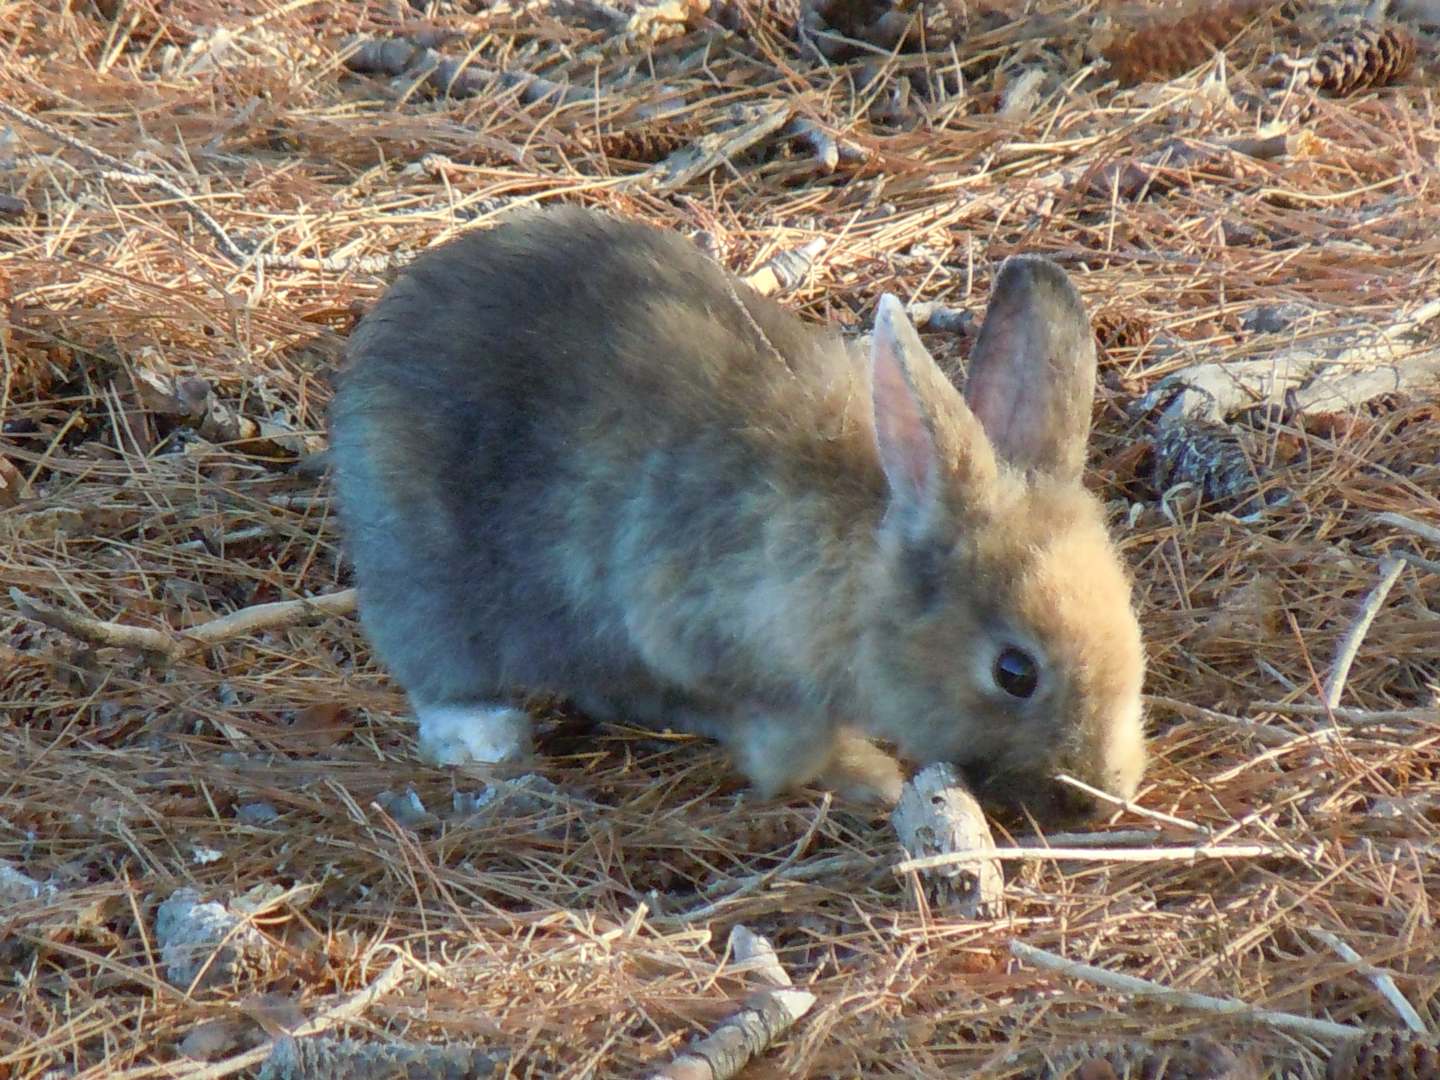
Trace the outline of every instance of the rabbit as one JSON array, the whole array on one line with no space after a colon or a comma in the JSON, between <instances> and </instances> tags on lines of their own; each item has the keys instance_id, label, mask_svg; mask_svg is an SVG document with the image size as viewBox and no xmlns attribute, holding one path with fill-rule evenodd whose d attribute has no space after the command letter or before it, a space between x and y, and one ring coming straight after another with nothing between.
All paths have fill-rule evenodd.
<instances>
[{"instance_id":1,"label":"rabbit","mask_svg":"<svg viewBox=\"0 0 1440 1080\"><path fill-rule=\"evenodd\" d=\"M617 718L715 737L762 798L815 782L854 799L893 805L906 774L871 738L891 742L912 763L953 762L983 800L1063 821L1093 813L1097 801L1053 780L1061 771L1121 800L1131 798L1146 766L1141 713L1142 643L1127 573L1107 532L1101 503L1081 485L1097 362L1082 300L1059 266L1038 256L1012 256L1001 265L962 395L938 368L894 295L881 296L868 345L805 321L750 289L680 235L587 209L525 210L418 256L353 332L330 412L334 478L366 636L414 708L422 757L436 764L511 762L532 753L525 694L559 695L599 719Z\"/></svg>"}]
</instances>

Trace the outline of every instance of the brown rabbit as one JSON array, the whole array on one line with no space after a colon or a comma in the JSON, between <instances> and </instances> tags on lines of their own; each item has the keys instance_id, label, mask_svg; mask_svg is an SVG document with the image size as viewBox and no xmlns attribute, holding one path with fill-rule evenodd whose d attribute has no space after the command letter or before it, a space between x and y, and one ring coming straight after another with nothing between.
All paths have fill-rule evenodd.
<instances>
[{"instance_id":1,"label":"brown rabbit","mask_svg":"<svg viewBox=\"0 0 1440 1080\"><path fill-rule=\"evenodd\" d=\"M366 632L417 712L422 753L435 763L496 762L529 753L530 720L518 702L527 691L566 695L588 712L715 736L763 795L817 780L858 796L893 802L903 779L897 762L860 736L890 740L910 760L956 762L984 796L1055 819L1090 807L1052 779L1061 771L1122 797L1133 795L1144 766L1140 697L1143 657L1128 581L1096 500L1080 484L1096 372L1092 338L1081 300L1058 266L1038 257L1012 257L1001 267L962 396L935 365L894 296L882 296L867 352L761 298L680 236L576 208L524 213L417 258L355 332L331 416L336 477Z\"/></svg>"}]
</instances>

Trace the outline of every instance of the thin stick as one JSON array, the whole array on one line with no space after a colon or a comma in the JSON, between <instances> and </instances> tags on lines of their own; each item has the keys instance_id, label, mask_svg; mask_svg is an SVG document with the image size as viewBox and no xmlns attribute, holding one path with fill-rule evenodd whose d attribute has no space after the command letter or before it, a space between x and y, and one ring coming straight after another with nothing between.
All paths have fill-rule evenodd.
<instances>
[{"instance_id":1,"label":"thin stick","mask_svg":"<svg viewBox=\"0 0 1440 1080\"><path fill-rule=\"evenodd\" d=\"M1336 935L1323 929L1312 928L1311 933L1327 944L1344 959L1366 974L1411 1031L1423 1034L1427 1032L1425 1023L1400 991L1390 976L1367 962L1351 947Z\"/></svg>"},{"instance_id":2,"label":"thin stick","mask_svg":"<svg viewBox=\"0 0 1440 1080\"><path fill-rule=\"evenodd\" d=\"M757 995L744 1010L717 1027L715 1031L652 1075L651 1080L727 1080L737 1075L748 1062L761 1053L813 1007L817 997L807 991L792 989L778 989Z\"/></svg>"},{"instance_id":3,"label":"thin stick","mask_svg":"<svg viewBox=\"0 0 1440 1080\"><path fill-rule=\"evenodd\" d=\"M356 591L352 588L316 597L268 603L244 608L181 632L168 631L104 621L36 603L17 588L12 588L9 596L24 616L84 641L101 646L127 648L154 653L173 659L197 650L252 633L295 625L317 617L332 617L350 614L356 609Z\"/></svg>"},{"instance_id":4,"label":"thin stick","mask_svg":"<svg viewBox=\"0 0 1440 1080\"><path fill-rule=\"evenodd\" d=\"M1333 707L1310 703L1263 702L1251 706L1257 711L1300 716L1323 716L1348 724L1359 726L1390 724L1411 724L1440 721L1440 707L1369 710Z\"/></svg>"},{"instance_id":5,"label":"thin stick","mask_svg":"<svg viewBox=\"0 0 1440 1080\"><path fill-rule=\"evenodd\" d=\"M1051 847L1116 848L1156 843L1163 839L1165 833L1158 829L1133 829L1104 832L1057 833L1046 836L1028 837L1017 841L1018 847Z\"/></svg>"},{"instance_id":6,"label":"thin stick","mask_svg":"<svg viewBox=\"0 0 1440 1080\"><path fill-rule=\"evenodd\" d=\"M1205 827L1181 818L1145 808L1111 794L1068 775L1058 774L1056 779L1095 798L1140 816L1180 827L1199 834L1208 834L1210 830Z\"/></svg>"},{"instance_id":7,"label":"thin stick","mask_svg":"<svg viewBox=\"0 0 1440 1080\"><path fill-rule=\"evenodd\" d=\"M1159 705L1182 716L1218 723L1238 729L1257 741L1269 746L1287 745L1293 737L1293 733L1258 721L1232 715L1159 695L1148 695L1146 701L1151 704Z\"/></svg>"},{"instance_id":8,"label":"thin stick","mask_svg":"<svg viewBox=\"0 0 1440 1080\"><path fill-rule=\"evenodd\" d=\"M1279 1029L1293 1031L1320 1039L1338 1041L1347 1040L1366 1033L1362 1028L1270 1010L1256 1008L1238 999L1222 998L1169 988L1150 981L1067 959L1018 941L1011 941L1011 951L1016 957L1038 967L1083 979L1101 986L1141 996L1154 997L1171 1004L1263 1023Z\"/></svg>"},{"instance_id":9,"label":"thin stick","mask_svg":"<svg viewBox=\"0 0 1440 1080\"><path fill-rule=\"evenodd\" d=\"M1375 521L1393 526L1410 532L1435 544L1440 545L1440 528L1395 512L1384 512L1373 515Z\"/></svg>"},{"instance_id":10,"label":"thin stick","mask_svg":"<svg viewBox=\"0 0 1440 1080\"><path fill-rule=\"evenodd\" d=\"M1367 598L1356 621L1343 641L1332 666L1331 674L1324 689L1324 702L1332 709L1339 704L1352 665L1364 638L1405 566L1404 560L1388 555L1380 563L1381 577Z\"/></svg>"},{"instance_id":11,"label":"thin stick","mask_svg":"<svg viewBox=\"0 0 1440 1080\"><path fill-rule=\"evenodd\" d=\"M1197 862L1202 860L1236 858L1299 857L1296 853L1278 846L1256 845L1214 845L1100 849L1084 847L1019 847L997 848L984 854L988 858L1016 861L1039 861L1044 860L1102 862ZM975 852L953 852L900 861L891 868L895 874L926 870L962 862L975 861Z\"/></svg>"}]
</instances>

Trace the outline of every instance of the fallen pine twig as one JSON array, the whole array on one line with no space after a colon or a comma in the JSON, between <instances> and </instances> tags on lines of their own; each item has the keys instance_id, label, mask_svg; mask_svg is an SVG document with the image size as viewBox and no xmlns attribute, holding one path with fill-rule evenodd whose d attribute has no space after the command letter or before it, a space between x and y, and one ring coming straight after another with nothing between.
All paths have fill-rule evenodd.
<instances>
[{"instance_id":1,"label":"fallen pine twig","mask_svg":"<svg viewBox=\"0 0 1440 1080\"><path fill-rule=\"evenodd\" d=\"M1158 150L1137 159L1114 163L1091 175L1084 189L1093 197L1132 200L1172 190L1201 173L1212 177L1233 175L1237 170L1237 163L1248 161L1272 161L1294 154L1302 144L1302 134L1295 132L1286 132L1264 137L1243 137L1218 143L1173 140Z\"/></svg>"},{"instance_id":2,"label":"fallen pine twig","mask_svg":"<svg viewBox=\"0 0 1440 1080\"><path fill-rule=\"evenodd\" d=\"M1404 560L1390 555L1381 560L1379 580L1368 595L1356 620L1342 642L1332 666L1331 673L1324 689L1324 702L1332 709L1338 705L1355 658L1365 637L1405 566Z\"/></svg>"},{"instance_id":3,"label":"fallen pine twig","mask_svg":"<svg viewBox=\"0 0 1440 1080\"><path fill-rule=\"evenodd\" d=\"M1100 801L1134 814L1200 834L1208 834L1209 830L1205 827L1182 818L1146 808L1131 801L1119 797L1065 774L1058 774L1055 779Z\"/></svg>"},{"instance_id":4,"label":"fallen pine twig","mask_svg":"<svg viewBox=\"0 0 1440 1080\"><path fill-rule=\"evenodd\" d=\"M12 588L9 595L20 612L28 618L91 644L140 650L173 659L247 634L297 625L316 618L348 615L356 609L356 593L353 588L313 597L250 606L183 631L162 630L99 620L37 603L16 588Z\"/></svg>"},{"instance_id":5,"label":"fallen pine twig","mask_svg":"<svg viewBox=\"0 0 1440 1080\"><path fill-rule=\"evenodd\" d=\"M1380 512L1373 516L1375 521L1395 527L1409 532L1435 544L1440 545L1440 527L1423 522L1395 512Z\"/></svg>"},{"instance_id":6,"label":"fallen pine twig","mask_svg":"<svg viewBox=\"0 0 1440 1080\"><path fill-rule=\"evenodd\" d=\"M793 986L792 978L780 963L774 947L766 937L756 934L743 924L736 924L731 930L728 941L732 959L730 970L734 972L750 972L777 989Z\"/></svg>"},{"instance_id":7,"label":"fallen pine twig","mask_svg":"<svg viewBox=\"0 0 1440 1080\"><path fill-rule=\"evenodd\" d=\"M1155 862L1197 862L1203 860L1235 858L1300 857L1295 851L1273 845L1250 844L1246 845L1207 845L1101 849L1086 847L997 847L986 856L1000 860L1018 861ZM967 852L955 852L903 860L891 868L896 875L933 869L972 860L975 854Z\"/></svg>"},{"instance_id":8,"label":"fallen pine twig","mask_svg":"<svg viewBox=\"0 0 1440 1080\"><path fill-rule=\"evenodd\" d=\"M1011 942L1011 951L1014 956L1035 966L1085 980L1107 988L1145 997L1153 997L1168 1003L1202 1011L1248 1020L1330 1041L1345 1040L1366 1034L1366 1029L1282 1012L1257 1008L1237 999L1222 998L1170 988L1147 980L1067 959L1016 940Z\"/></svg>"},{"instance_id":9,"label":"fallen pine twig","mask_svg":"<svg viewBox=\"0 0 1440 1080\"><path fill-rule=\"evenodd\" d=\"M1020 839L1016 845L1020 847L1065 847L1112 848L1157 843L1164 837L1163 831L1158 829L1131 829L1106 832L1062 833Z\"/></svg>"},{"instance_id":10,"label":"fallen pine twig","mask_svg":"<svg viewBox=\"0 0 1440 1080\"><path fill-rule=\"evenodd\" d=\"M1147 695L1147 703L1158 705L1181 716L1219 724L1237 729L1258 742L1273 747L1288 744L1293 737L1292 732L1252 719L1236 716L1160 695Z\"/></svg>"},{"instance_id":11,"label":"fallen pine twig","mask_svg":"<svg viewBox=\"0 0 1440 1080\"><path fill-rule=\"evenodd\" d=\"M1440 706L1423 708L1367 710L1335 707L1322 704L1271 702L1261 702L1252 706L1256 711L1273 713L1281 715L1312 716L1321 716L1356 726L1380 725L1393 723L1406 724L1418 724L1440 722Z\"/></svg>"},{"instance_id":12,"label":"fallen pine twig","mask_svg":"<svg viewBox=\"0 0 1440 1080\"><path fill-rule=\"evenodd\" d=\"M1312 928L1311 933L1329 946L1344 959L1366 974L1411 1031L1423 1034L1427 1032L1425 1023L1401 992L1388 974L1369 964L1351 947L1334 933L1318 928Z\"/></svg>"},{"instance_id":13,"label":"fallen pine twig","mask_svg":"<svg viewBox=\"0 0 1440 1080\"><path fill-rule=\"evenodd\" d=\"M651 1076L649 1080L731 1080L746 1064L765 1050L814 1006L817 997L807 991L792 989L776 989L763 992L751 998L746 1007Z\"/></svg>"}]
</instances>

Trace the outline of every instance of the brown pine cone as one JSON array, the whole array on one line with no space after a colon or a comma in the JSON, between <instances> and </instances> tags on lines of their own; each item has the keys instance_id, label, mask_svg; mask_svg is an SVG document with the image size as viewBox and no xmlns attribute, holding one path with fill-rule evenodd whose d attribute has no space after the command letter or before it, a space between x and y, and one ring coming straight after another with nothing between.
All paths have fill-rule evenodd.
<instances>
[{"instance_id":1,"label":"brown pine cone","mask_svg":"<svg viewBox=\"0 0 1440 1080\"><path fill-rule=\"evenodd\" d=\"M1342 1046L1330 1060L1326 1074L1327 1080L1428 1080L1440 1076L1440 1037L1417 1035L1403 1031L1381 1031L1356 1039Z\"/></svg>"},{"instance_id":2,"label":"brown pine cone","mask_svg":"<svg viewBox=\"0 0 1440 1080\"><path fill-rule=\"evenodd\" d=\"M1159 18L1120 36L1100 51L1109 66L1109 74L1123 85L1132 85L1151 78L1166 79L1175 77L1208 60L1215 50L1223 48L1261 12L1273 6L1273 0L1227 0L1211 8L1201 8L1179 17Z\"/></svg>"},{"instance_id":3,"label":"brown pine cone","mask_svg":"<svg viewBox=\"0 0 1440 1080\"><path fill-rule=\"evenodd\" d=\"M1415 39L1406 29L1392 25L1384 27L1360 26L1351 29L1327 44L1317 54L1309 76L1311 85L1336 95L1345 95L1369 88L1383 86L1401 77L1411 66L1415 53Z\"/></svg>"},{"instance_id":4,"label":"brown pine cone","mask_svg":"<svg viewBox=\"0 0 1440 1080\"><path fill-rule=\"evenodd\" d=\"M1252 1062L1236 1055L1220 1044L1209 1039L1195 1038L1176 1043L1162 1044L1141 1041L1084 1045L1073 1048L1058 1060L1053 1060L1042 1074L1045 1080L1257 1080L1259 1074Z\"/></svg>"}]
</instances>

